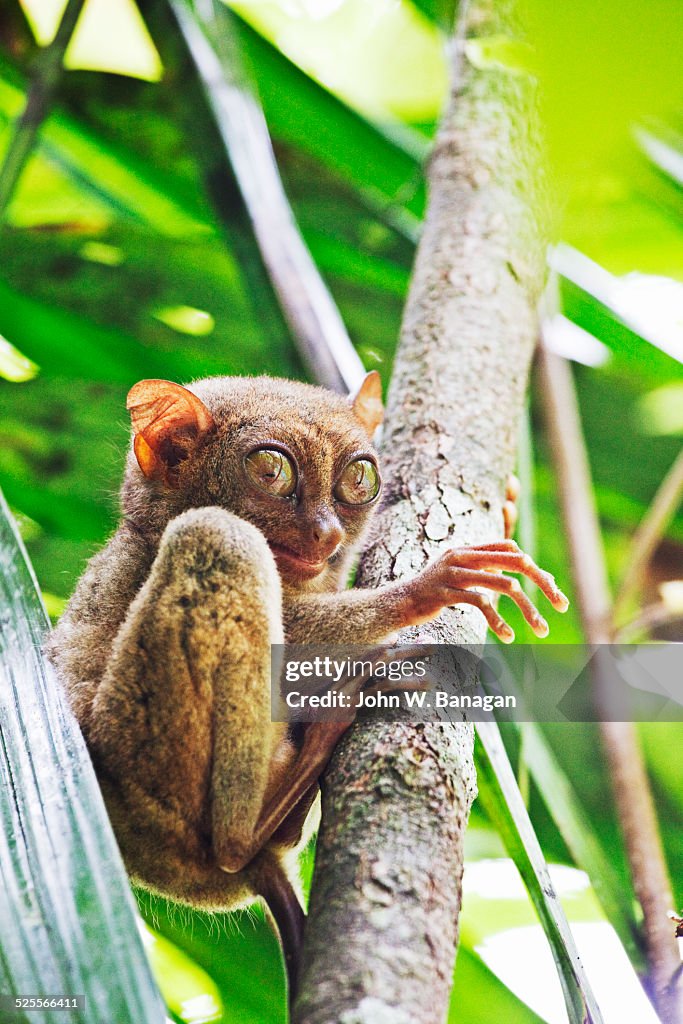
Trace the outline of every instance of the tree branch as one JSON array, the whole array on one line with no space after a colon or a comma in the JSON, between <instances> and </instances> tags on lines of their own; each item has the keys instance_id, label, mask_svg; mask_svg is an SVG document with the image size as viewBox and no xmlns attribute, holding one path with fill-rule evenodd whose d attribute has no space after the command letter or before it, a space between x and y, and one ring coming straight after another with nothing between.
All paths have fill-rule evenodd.
<instances>
[{"instance_id":1,"label":"tree branch","mask_svg":"<svg viewBox=\"0 0 683 1024\"><path fill-rule=\"evenodd\" d=\"M465 58L465 39L515 35L510 2L479 0L461 8L457 37L450 47L454 82L429 167L430 203L414 270L389 397L383 447L387 501L358 572L361 585L370 586L412 575L445 544L484 542L502 537L504 480L511 469L530 361L537 330L536 307L544 270L544 249L537 227L534 193L538 173L532 78ZM471 726L442 723L414 726L401 719L390 724L369 718L349 732L336 754L324 783L323 809L299 997L293 1015L298 1024L337 1021L432 1024L443 1021L447 1010L457 938L464 832L475 791ZM484 639L485 626L475 609L452 610L418 633L421 641L476 644Z\"/></svg>"}]
</instances>

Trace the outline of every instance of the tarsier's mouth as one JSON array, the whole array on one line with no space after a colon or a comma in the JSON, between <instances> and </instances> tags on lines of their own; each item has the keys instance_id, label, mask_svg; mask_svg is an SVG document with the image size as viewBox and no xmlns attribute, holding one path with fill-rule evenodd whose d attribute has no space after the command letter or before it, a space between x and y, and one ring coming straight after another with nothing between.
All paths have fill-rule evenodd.
<instances>
[{"instance_id":1,"label":"tarsier's mouth","mask_svg":"<svg viewBox=\"0 0 683 1024\"><path fill-rule=\"evenodd\" d=\"M327 560L312 560L307 558L293 549L283 545L270 542L269 545L280 567L286 570L293 571L299 576L312 578L320 574L327 566Z\"/></svg>"}]
</instances>

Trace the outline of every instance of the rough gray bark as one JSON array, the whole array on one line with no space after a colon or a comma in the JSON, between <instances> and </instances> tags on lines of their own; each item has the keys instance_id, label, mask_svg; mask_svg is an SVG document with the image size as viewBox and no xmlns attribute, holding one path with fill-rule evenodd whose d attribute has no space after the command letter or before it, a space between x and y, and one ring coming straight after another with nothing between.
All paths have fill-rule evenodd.
<instances>
[{"instance_id":1,"label":"rough gray bark","mask_svg":"<svg viewBox=\"0 0 683 1024\"><path fill-rule=\"evenodd\" d=\"M505 475L512 469L518 425L537 328L536 308L544 271L543 241L537 228L537 156L533 80L528 75L490 64L482 68L471 38L517 37L510 3L505 0L474 0L462 13L453 47L453 87L429 167L430 201L405 313L389 398L383 445L387 500L376 530L360 564L359 584L370 586L412 575L445 546L489 541L503 537L502 505ZM414 727L402 719L389 723L370 718L350 731L334 757L323 787L323 811L299 996L293 1013L296 1024L434 1024L446 1018L456 948L465 827L476 790L472 726L441 723ZM419 631L422 642L477 643L484 639L485 625L476 609L457 609Z\"/></svg>"}]
</instances>

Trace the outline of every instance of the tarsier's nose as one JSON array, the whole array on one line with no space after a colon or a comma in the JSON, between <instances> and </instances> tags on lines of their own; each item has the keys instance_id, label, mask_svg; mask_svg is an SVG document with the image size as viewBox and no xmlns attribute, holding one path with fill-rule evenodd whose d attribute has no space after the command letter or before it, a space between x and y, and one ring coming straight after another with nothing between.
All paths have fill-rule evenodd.
<instances>
[{"instance_id":1,"label":"tarsier's nose","mask_svg":"<svg viewBox=\"0 0 683 1024\"><path fill-rule=\"evenodd\" d=\"M319 551L321 560L329 558L335 552L342 540L343 534L341 526L335 515L329 510L321 509L316 514L312 524L312 536Z\"/></svg>"}]
</instances>

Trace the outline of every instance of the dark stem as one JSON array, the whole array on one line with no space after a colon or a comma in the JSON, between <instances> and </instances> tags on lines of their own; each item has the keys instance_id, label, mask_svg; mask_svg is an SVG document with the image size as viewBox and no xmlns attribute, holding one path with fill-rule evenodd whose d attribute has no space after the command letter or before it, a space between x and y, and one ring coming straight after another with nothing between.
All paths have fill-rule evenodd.
<instances>
[{"instance_id":1,"label":"dark stem","mask_svg":"<svg viewBox=\"0 0 683 1024\"><path fill-rule=\"evenodd\" d=\"M54 39L36 58L35 65L25 107L16 124L0 174L0 220L3 219L22 173L34 148L39 130L48 113L63 73L64 56L84 4L85 0L68 0Z\"/></svg>"},{"instance_id":2,"label":"dark stem","mask_svg":"<svg viewBox=\"0 0 683 1024\"><path fill-rule=\"evenodd\" d=\"M613 618L617 625L622 619L624 611L630 599L639 589L658 543L665 532L683 497L683 451L682 449L671 468L663 480L643 520L635 534L625 562L627 568L614 602Z\"/></svg>"},{"instance_id":3,"label":"dark stem","mask_svg":"<svg viewBox=\"0 0 683 1024\"><path fill-rule=\"evenodd\" d=\"M682 997L671 988L672 977L680 961L667 913L672 907L672 893L651 794L634 723L602 720L600 728L635 892L643 912L643 927L652 987L658 1012L668 1024L675 1024L683 1018L683 1007L677 1004ZM565 528L568 538L579 610L586 640L591 645L609 644L614 638L612 606L598 517L572 373L568 363L542 346L539 355L540 388L546 416L549 444L555 462ZM602 690L602 676L598 670L594 678L598 707L606 697Z\"/></svg>"}]
</instances>

